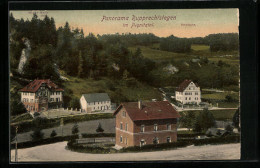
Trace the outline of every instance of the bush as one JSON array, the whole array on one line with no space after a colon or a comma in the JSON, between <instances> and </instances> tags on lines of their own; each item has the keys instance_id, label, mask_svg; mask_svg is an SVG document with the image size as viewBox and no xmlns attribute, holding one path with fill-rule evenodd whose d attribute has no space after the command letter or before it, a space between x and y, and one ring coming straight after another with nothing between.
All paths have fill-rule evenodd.
<instances>
[{"instance_id":1,"label":"bush","mask_svg":"<svg viewBox=\"0 0 260 168\"><path fill-rule=\"evenodd\" d=\"M78 135L70 135L68 136L59 136L50 138L42 139L34 141L31 141L21 142L17 144L18 148L27 148L31 147L45 144L49 144L57 142L68 141L78 138ZM13 142L11 145L11 149L14 149L15 148L15 144Z\"/></svg>"},{"instance_id":2,"label":"bush","mask_svg":"<svg viewBox=\"0 0 260 168\"><path fill-rule=\"evenodd\" d=\"M55 130L52 130L51 135L50 133L50 137L55 137L57 134Z\"/></svg>"},{"instance_id":3,"label":"bush","mask_svg":"<svg viewBox=\"0 0 260 168\"><path fill-rule=\"evenodd\" d=\"M40 130L42 129L36 128L38 129L35 129L33 133L31 135L32 140L34 141L38 140L43 139L44 133Z\"/></svg>"},{"instance_id":4,"label":"bush","mask_svg":"<svg viewBox=\"0 0 260 168\"><path fill-rule=\"evenodd\" d=\"M72 134L74 135L78 133L79 131L78 124L76 122L72 128Z\"/></svg>"},{"instance_id":5,"label":"bush","mask_svg":"<svg viewBox=\"0 0 260 168\"><path fill-rule=\"evenodd\" d=\"M98 129L97 127L96 132L100 133L104 132L104 130L99 122Z\"/></svg>"},{"instance_id":6,"label":"bush","mask_svg":"<svg viewBox=\"0 0 260 168\"><path fill-rule=\"evenodd\" d=\"M34 117L36 117L40 116L40 113L36 112L32 115L34 115Z\"/></svg>"},{"instance_id":7,"label":"bush","mask_svg":"<svg viewBox=\"0 0 260 168\"><path fill-rule=\"evenodd\" d=\"M82 133L82 137L84 138L88 138L103 137L115 137L115 133L96 133L92 134Z\"/></svg>"},{"instance_id":8,"label":"bush","mask_svg":"<svg viewBox=\"0 0 260 168\"><path fill-rule=\"evenodd\" d=\"M231 125L227 125L225 128L225 130L229 132L233 132L233 128L234 129Z\"/></svg>"}]
</instances>

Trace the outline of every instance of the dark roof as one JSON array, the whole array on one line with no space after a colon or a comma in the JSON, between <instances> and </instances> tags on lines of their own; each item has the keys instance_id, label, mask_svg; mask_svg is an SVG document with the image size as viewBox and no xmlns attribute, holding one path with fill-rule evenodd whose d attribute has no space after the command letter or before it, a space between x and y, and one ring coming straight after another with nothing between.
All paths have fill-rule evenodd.
<instances>
[{"instance_id":1,"label":"dark roof","mask_svg":"<svg viewBox=\"0 0 260 168\"><path fill-rule=\"evenodd\" d=\"M186 80L188 79L185 80L180 84L176 90L176 91L181 92L183 92L189 85L192 81L190 80ZM199 87L197 83L193 83L197 86L195 87Z\"/></svg>"},{"instance_id":2,"label":"dark roof","mask_svg":"<svg viewBox=\"0 0 260 168\"><path fill-rule=\"evenodd\" d=\"M133 102L123 103L115 110L114 115L116 115L119 110L123 107L127 110L126 111L130 117L133 121L142 120L149 120L162 119L166 119L179 118L180 116L179 114L168 101L157 101L155 102L142 102L142 107L140 110L138 107L138 102Z\"/></svg>"},{"instance_id":3,"label":"dark roof","mask_svg":"<svg viewBox=\"0 0 260 168\"><path fill-rule=\"evenodd\" d=\"M95 102L106 101L110 101L110 99L107 93L92 93L90 94L85 94L81 95L84 96L85 100L88 102Z\"/></svg>"},{"instance_id":4,"label":"dark roof","mask_svg":"<svg viewBox=\"0 0 260 168\"><path fill-rule=\"evenodd\" d=\"M64 91L63 89L59 88L56 84L51 81L49 80L51 79L41 79L39 80L37 79L33 81L23 88L18 91L23 92L35 92L39 89L42 84L46 84L47 87L52 91Z\"/></svg>"}]
</instances>

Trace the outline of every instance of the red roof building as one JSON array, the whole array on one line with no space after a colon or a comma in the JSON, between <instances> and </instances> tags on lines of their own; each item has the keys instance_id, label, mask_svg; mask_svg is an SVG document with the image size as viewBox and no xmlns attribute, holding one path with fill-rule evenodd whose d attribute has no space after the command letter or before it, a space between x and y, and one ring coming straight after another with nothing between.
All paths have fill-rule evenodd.
<instances>
[{"instance_id":1,"label":"red roof building","mask_svg":"<svg viewBox=\"0 0 260 168\"><path fill-rule=\"evenodd\" d=\"M186 79L179 85L175 92L175 96L176 100L182 103L183 104L199 104L201 101L201 93L200 88L197 83L192 82L194 81L188 80Z\"/></svg>"},{"instance_id":2,"label":"red roof building","mask_svg":"<svg viewBox=\"0 0 260 168\"><path fill-rule=\"evenodd\" d=\"M171 104L167 101L144 102L138 101L140 102L135 102L123 103L115 110L114 114L116 117L116 145L123 147L136 146L142 146L148 144L168 143L177 141L177 130L176 123L177 125L177 120L180 116L178 112L173 108Z\"/></svg>"},{"instance_id":3,"label":"red roof building","mask_svg":"<svg viewBox=\"0 0 260 168\"><path fill-rule=\"evenodd\" d=\"M43 79L39 80L37 79L27 85L23 88L18 91L21 93L21 101L25 106L28 112L38 112L42 111L47 110L50 108L58 108L63 106L63 92L64 90L60 88L54 83L48 79Z\"/></svg>"}]
</instances>

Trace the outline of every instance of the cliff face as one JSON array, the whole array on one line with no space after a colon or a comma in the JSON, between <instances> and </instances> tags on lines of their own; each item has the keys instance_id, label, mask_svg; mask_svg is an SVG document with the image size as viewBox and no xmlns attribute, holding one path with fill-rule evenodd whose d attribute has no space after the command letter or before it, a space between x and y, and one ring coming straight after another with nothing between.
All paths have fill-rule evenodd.
<instances>
[{"instance_id":1,"label":"cliff face","mask_svg":"<svg viewBox=\"0 0 260 168\"><path fill-rule=\"evenodd\" d=\"M24 39L24 43L26 47L22 50L20 59L18 67L18 72L21 74L23 74L24 65L25 65L30 55L31 49L31 47L29 39L25 38Z\"/></svg>"}]
</instances>

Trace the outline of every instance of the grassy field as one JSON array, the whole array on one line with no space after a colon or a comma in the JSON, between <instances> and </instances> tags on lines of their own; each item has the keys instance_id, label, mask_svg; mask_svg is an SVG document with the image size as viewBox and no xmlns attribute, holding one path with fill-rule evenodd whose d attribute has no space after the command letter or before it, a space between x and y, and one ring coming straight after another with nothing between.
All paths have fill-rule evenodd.
<instances>
[{"instance_id":1,"label":"grassy field","mask_svg":"<svg viewBox=\"0 0 260 168\"><path fill-rule=\"evenodd\" d=\"M202 98L207 99L212 99L221 100L225 100L225 97L228 95L230 95L233 99L238 100L239 98L239 93L231 92L224 92L222 93L216 93L206 94L202 94Z\"/></svg>"},{"instance_id":2,"label":"grassy field","mask_svg":"<svg viewBox=\"0 0 260 168\"><path fill-rule=\"evenodd\" d=\"M113 98L117 93L114 92L119 92L115 90L119 90L121 95L125 97L130 101L136 101L139 97L143 100L148 100L155 99L160 100L161 96L160 92L156 89L148 85L138 82L138 87L130 88L121 83L114 82L106 78L103 78L99 80L87 79L81 79L72 77L68 77L70 81L68 81L64 83L65 89L70 89L73 91L73 95L78 98L80 98L82 94L93 93L107 92L113 103ZM114 91L110 89L108 84L106 83L111 83L115 89Z\"/></svg>"},{"instance_id":3,"label":"grassy field","mask_svg":"<svg viewBox=\"0 0 260 168\"><path fill-rule=\"evenodd\" d=\"M236 110L237 109L232 109L230 110L210 110L210 111L213 115L216 120L232 120L234 114ZM193 111L197 117L197 114L198 116L201 111ZM182 114L188 111L184 111L179 113L181 114L179 115L184 115Z\"/></svg>"},{"instance_id":4,"label":"grassy field","mask_svg":"<svg viewBox=\"0 0 260 168\"><path fill-rule=\"evenodd\" d=\"M203 45L193 44L191 47L192 50L197 51L206 51L204 50L209 51L209 48L211 48L207 45Z\"/></svg>"},{"instance_id":5,"label":"grassy field","mask_svg":"<svg viewBox=\"0 0 260 168\"><path fill-rule=\"evenodd\" d=\"M141 46L129 47L129 51L135 52L138 47L142 50L144 57L151 59L155 61L170 61L174 59L175 61L182 60L189 60L198 56L203 57L208 57L209 60L213 62L217 62L221 60L226 63L231 64L239 64L239 52L237 51L224 51L212 52L209 50L209 46L205 45L199 45L193 44L191 47L191 52L187 53L177 53L159 50L159 44L154 44L150 46Z\"/></svg>"}]
</instances>

